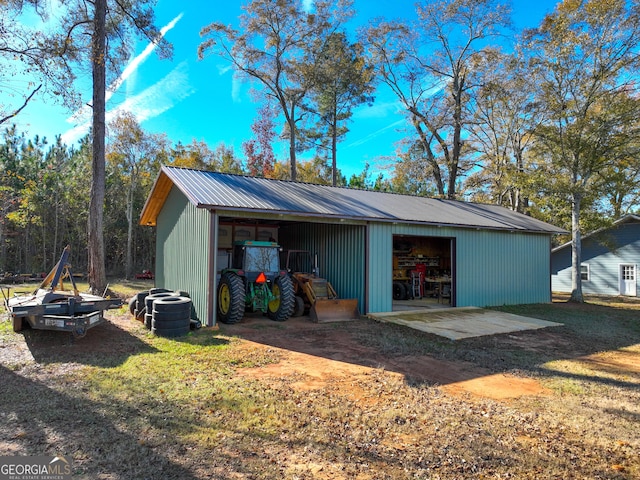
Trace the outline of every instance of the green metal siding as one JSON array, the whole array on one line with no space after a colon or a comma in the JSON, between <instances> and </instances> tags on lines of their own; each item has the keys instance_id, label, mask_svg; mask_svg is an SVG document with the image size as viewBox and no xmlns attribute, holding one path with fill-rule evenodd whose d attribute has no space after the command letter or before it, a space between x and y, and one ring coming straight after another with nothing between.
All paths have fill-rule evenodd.
<instances>
[{"instance_id":1,"label":"green metal siding","mask_svg":"<svg viewBox=\"0 0 640 480\"><path fill-rule=\"evenodd\" d=\"M487 231L483 230L477 231L470 230L457 233L457 273L456 277L457 295L457 306L488 306L551 302L550 275L550 236L544 235Z\"/></svg>"},{"instance_id":2,"label":"green metal siding","mask_svg":"<svg viewBox=\"0 0 640 480\"><path fill-rule=\"evenodd\" d=\"M282 246L286 249L295 249L308 250L313 254L318 253L318 265L321 276L328 279L334 287L340 298L358 298L360 312L364 312L365 298L365 252L363 248L365 233L365 225L342 225L336 224L302 223L304 224L282 225L279 230L279 239Z\"/></svg>"},{"instance_id":3,"label":"green metal siding","mask_svg":"<svg viewBox=\"0 0 640 480\"><path fill-rule=\"evenodd\" d=\"M156 257L156 286L173 290L184 290L189 292L199 319L205 324L207 318L207 301L208 287L207 283L209 259L209 232L211 217L210 211L203 209L198 209L190 203L186 197L174 186L171 191L158 217L157 228Z\"/></svg>"},{"instance_id":4,"label":"green metal siding","mask_svg":"<svg viewBox=\"0 0 640 480\"><path fill-rule=\"evenodd\" d=\"M392 304L393 250L393 225L388 223L381 224L371 224L369 228L368 243L367 249L369 253L368 274L368 290L367 294L368 300L368 313L381 312L388 312L392 311Z\"/></svg>"},{"instance_id":5,"label":"green metal siding","mask_svg":"<svg viewBox=\"0 0 640 480\"><path fill-rule=\"evenodd\" d=\"M393 235L455 238L455 275L453 287L456 295L456 306L491 306L507 304L542 303L551 301L550 284L550 239L549 235L483 230L425 226L406 224L371 224L368 243L369 254L368 283L369 312L392 311L392 261Z\"/></svg>"}]
</instances>

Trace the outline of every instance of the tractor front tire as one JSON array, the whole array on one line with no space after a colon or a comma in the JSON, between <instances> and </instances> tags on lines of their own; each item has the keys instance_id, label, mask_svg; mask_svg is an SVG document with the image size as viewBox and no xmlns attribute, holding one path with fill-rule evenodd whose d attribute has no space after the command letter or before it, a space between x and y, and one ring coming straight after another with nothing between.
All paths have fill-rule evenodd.
<instances>
[{"instance_id":1,"label":"tractor front tire","mask_svg":"<svg viewBox=\"0 0 640 480\"><path fill-rule=\"evenodd\" d=\"M285 321L292 315L295 305L295 297L293 283L290 277L286 275L280 275L274 279L272 287L272 294L275 298L267 305L267 316L271 319L277 321Z\"/></svg>"},{"instance_id":2,"label":"tractor front tire","mask_svg":"<svg viewBox=\"0 0 640 480\"><path fill-rule=\"evenodd\" d=\"M217 299L217 308L218 318L220 322L228 324L234 324L240 321L244 317L245 301L244 281L236 273L228 272L222 275L218 286Z\"/></svg>"}]
</instances>

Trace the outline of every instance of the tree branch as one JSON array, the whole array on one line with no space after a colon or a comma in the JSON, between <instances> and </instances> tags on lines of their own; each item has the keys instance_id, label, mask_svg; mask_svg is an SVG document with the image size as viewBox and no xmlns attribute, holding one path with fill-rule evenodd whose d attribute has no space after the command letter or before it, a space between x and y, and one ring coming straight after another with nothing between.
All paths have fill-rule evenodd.
<instances>
[{"instance_id":1,"label":"tree branch","mask_svg":"<svg viewBox=\"0 0 640 480\"><path fill-rule=\"evenodd\" d=\"M0 124L1 124L16 116L26 107L28 103L33 97L40 89L41 89L42 85L41 83L25 100L21 106L19 108L9 115L4 117L5 118L0 118Z\"/></svg>"}]
</instances>

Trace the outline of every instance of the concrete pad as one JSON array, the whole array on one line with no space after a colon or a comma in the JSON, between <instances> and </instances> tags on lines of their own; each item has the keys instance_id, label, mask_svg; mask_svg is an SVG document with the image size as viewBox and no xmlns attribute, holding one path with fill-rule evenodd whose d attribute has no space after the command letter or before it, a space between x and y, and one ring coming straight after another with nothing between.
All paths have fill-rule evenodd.
<instances>
[{"instance_id":1,"label":"concrete pad","mask_svg":"<svg viewBox=\"0 0 640 480\"><path fill-rule=\"evenodd\" d=\"M472 307L430 309L368 314L368 317L379 321L398 324L444 337L452 340L528 330L539 329L554 326L561 326L561 323L552 322L501 312Z\"/></svg>"}]
</instances>

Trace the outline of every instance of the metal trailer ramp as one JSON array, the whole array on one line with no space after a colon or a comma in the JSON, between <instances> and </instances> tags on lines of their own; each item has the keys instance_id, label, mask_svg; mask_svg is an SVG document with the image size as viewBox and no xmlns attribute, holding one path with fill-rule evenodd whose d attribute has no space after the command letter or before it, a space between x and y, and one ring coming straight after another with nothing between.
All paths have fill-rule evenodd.
<instances>
[{"instance_id":1,"label":"metal trailer ramp","mask_svg":"<svg viewBox=\"0 0 640 480\"><path fill-rule=\"evenodd\" d=\"M521 331L538 329L556 326L562 326L563 324L508 313L472 307L429 309L367 314L369 318L379 321L407 326L411 328L440 336L453 340Z\"/></svg>"}]
</instances>

